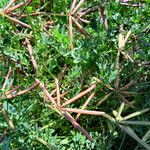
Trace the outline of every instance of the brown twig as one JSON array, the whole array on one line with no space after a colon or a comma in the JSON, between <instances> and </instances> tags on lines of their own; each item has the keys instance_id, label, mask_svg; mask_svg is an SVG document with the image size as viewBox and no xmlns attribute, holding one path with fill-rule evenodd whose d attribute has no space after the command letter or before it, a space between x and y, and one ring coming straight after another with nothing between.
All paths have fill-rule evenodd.
<instances>
[{"instance_id":1,"label":"brown twig","mask_svg":"<svg viewBox=\"0 0 150 150\"><path fill-rule=\"evenodd\" d=\"M71 99L62 104L63 107L71 103L72 103L77 100L81 97L85 95L95 88L96 86L96 84L94 84L86 90L80 93Z\"/></svg>"},{"instance_id":2,"label":"brown twig","mask_svg":"<svg viewBox=\"0 0 150 150\"><path fill-rule=\"evenodd\" d=\"M46 96L47 98L48 96L48 98L55 107L56 105L55 100L54 99L47 90L41 82L42 81L40 81L37 79L34 80L38 83L39 83L39 86Z\"/></svg>"},{"instance_id":3,"label":"brown twig","mask_svg":"<svg viewBox=\"0 0 150 150\"><path fill-rule=\"evenodd\" d=\"M6 92L5 94L8 95L21 87L19 84L18 86L17 86L14 88Z\"/></svg>"},{"instance_id":4,"label":"brown twig","mask_svg":"<svg viewBox=\"0 0 150 150\"><path fill-rule=\"evenodd\" d=\"M24 27L29 28L31 29L31 25L30 27L29 25L18 20L5 14L3 14L5 17L18 24L19 24Z\"/></svg>"},{"instance_id":5,"label":"brown twig","mask_svg":"<svg viewBox=\"0 0 150 150\"><path fill-rule=\"evenodd\" d=\"M10 0L10 1L4 9L4 12L8 12L7 11L13 4L16 0Z\"/></svg>"},{"instance_id":6,"label":"brown twig","mask_svg":"<svg viewBox=\"0 0 150 150\"><path fill-rule=\"evenodd\" d=\"M2 90L4 90L7 84L7 82L10 77L11 72L11 68L10 66L7 74L5 78L5 80L1 89Z\"/></svg>"},{"instance_id":7,"label":"brown twig","mask_svg":"<svg viewBox=\"0 0 150 150\"><path fill-rule=\"evenodd\" d=\"M25 38L25 42L27 45L28 50L31 61L35 72L37 75L38 70L38 66L36 61L33 55L33 50L29 40L27 39L29 38Z\"/></svg>"},{"instance_id":8,"label":"brown twig","mask_svg":"<svg viewBox=\"0 0 150 150\"><path fill-rule=\"evenodd\" d=\"M82 128L70 114L66 112L62 112L62 115L73 124L74 127L76 128L82 133L91 141L93 141L92 137L89 135L87 131Z\"/></svg>"},{"instance_id":9,"label":"brown twig","mask_svg":"<svg viewBox=\"0 0 150 150\"><path fill-rule=\"evenodd\" d=\"M6 13L9 13L23 6L24 4L24 2L20 2L20 3L8 9L7 9ZM28 0L25 1L27 2Z\"/></svg>"},{"instance_id":10,"label":"brown twig","mask_svg":"<svg viewBox=\"0 0 150 150\"><path fill-rule=\"evenodd\" d=\"M38 81L37 83L35 83L31 86L24 90L20 91L16 93L11 93L7 95L6 94L6 98L11 99L17 96L19 96L28 92L32 90L39 85Z\"/></svg>"},{"instance_id":11,"label":"brown twig","mask_svg":"<svg viewBox=\"0 0 150 150\"><path fill-rule=\"evenodd\" d=\"M105 112L97 111L84 110L80 109L70 108L65 108L62 110L69 112L78 113L88 115L105 115Z\"/></svg>"},{"instance_id":12,"label":"brown twig","mask_svg":"<svg viewBox=\"0 0 150 150\"><path fill-rule=\"evenodd\" d=\"M14 129L15 128L12 121L11 120L8 114L7 115L7 111L3 108L2 109L2 113L10 129Z\"/></svg>"}]
</instances>

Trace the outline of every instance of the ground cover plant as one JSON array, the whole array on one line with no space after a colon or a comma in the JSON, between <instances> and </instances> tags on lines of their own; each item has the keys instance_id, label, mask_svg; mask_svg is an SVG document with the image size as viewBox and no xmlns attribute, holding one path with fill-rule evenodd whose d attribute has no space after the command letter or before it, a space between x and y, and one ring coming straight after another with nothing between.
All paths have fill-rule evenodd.
<instances>
[{"instance_id":1,"label":"ground cover plant","mask_svg":"<svg viewBox=\"0 0 150 150\"><path fill-rule=\"evenodd\" d=\"M119 0L110 1L102 0L60 0L56 1L52 0L0 0L0 109L0 149L8 149L18 150L31 149L35 150L40 149L83 150L81 149L98 150L123 150L127 148L133 150L150 149L150 64L150 34L150 0L134 0L130 1L126 0L119 1Z\"/></svg>"}]
</instances>

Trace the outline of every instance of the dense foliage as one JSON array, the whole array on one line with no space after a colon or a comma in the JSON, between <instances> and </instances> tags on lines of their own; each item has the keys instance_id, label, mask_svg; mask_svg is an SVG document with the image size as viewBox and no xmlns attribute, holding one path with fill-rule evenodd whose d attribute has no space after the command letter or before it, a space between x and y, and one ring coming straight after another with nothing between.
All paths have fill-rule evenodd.
<instances>
[{"instance_id":1,"label":"dense foliage","mask_svg":"<svg viewBox=\"0 0 150 150\"><path fill-rule=\"evenodd\" d=\"M135 0L131 1L125 0L120 1L116 0L112 1L100 0L41 0L0 0L0 105L1 109L0 114L0 149L25 150L57 149L64 150L108 150L112 149L119 150L124 150L127 146L129 150L150 149L150 80L149 76L150 72L150 13L150 0Z\"/></svg>"}]
</instances>

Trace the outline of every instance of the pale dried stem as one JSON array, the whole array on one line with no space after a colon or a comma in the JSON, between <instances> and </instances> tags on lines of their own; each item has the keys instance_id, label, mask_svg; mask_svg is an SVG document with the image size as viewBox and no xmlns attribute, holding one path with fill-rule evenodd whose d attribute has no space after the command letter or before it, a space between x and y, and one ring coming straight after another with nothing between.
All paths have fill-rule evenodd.
<instances>
[{"instance_id":1,"label":"pale dried stem","mask_svg":"<svg viewBox=\"0 0 150 150\"><path fill-rule=\"evenodd\" d=\"M59 108L61 104L60 101L60 93L59 82L57 78L55 78L56 89L57 97L57 104Z\"/></svg>"},{"instance_id":2,"label":"pale dried stem","mask_svg":"<svg viewBox=\"0 0 150 150\"><path fill-rule=\"evenodd\" d=\"M77 0L73 0L73 1L70 8L70 14L72 12L75 7L75 6L77 2Z\"/></svg>"},{"instance_id":3,"label":"pale dried stem","mask_svg":"<svg viewBox=\"0 0 150 150\"><path fill-rule=\"evenodd\" d=\"M71 103L72 103L77 100L81 97L85 95L95 88L96 88L96 84L93 84L91 87L84 91L80 93L71 99L62 104L62 106L65 106Z\"/></svg>"},{"instance_id":4,"label":"pale dried stem","mask_svg":"<svg viewBox=\"0 0 150 150\"><path fill-rule=\"evenodd\" d=\"M70 112L83 114L88 115L105 115L105 112L97 111L84 110L80 109L70 108L63 108L64 111Z\"/></svg>"},{"instance_id":5,"label":"pale dried stem","mask_svg":"<svg viewBox=\"0 0 150 150\"><path fill-rule=\"evenodd\" d=\"M92 99L94 97L95 93L93 92L88 98L86 102L85 102L81 108L83 110L84 110ZM80 117L81 113L78 113L76 117L76 120Z\"/></svg>"},{"instance_id":6,"label":"pale dried stem","mask_svg":"<svg viewBox=\"0 0 150 150\"><path fill-rule=\"evenodd\" d=\"M86 0L80 0L80 1L76 6L71 13L71 14L75 14L84 2Z\"/></svg>"},{"instance_id":7,"label":"pale dried stem","mask_svg":"<svg viewBox=\"0 0 150 150\"><path fill-rule=\"evenodd\" d=\"M11 68L10 66L7 74L5 78L5 80L1 89L2 90L4 90L7 84L7 82L10 77L11 72Z\"/></svg>"},{"instance_id":8,"label":"pale dried stem","mask_svg":"<svg viewBox=\"0 0 150 150\"><path fill-rule=\"evenodd\" d=\"M74 48L73 41L73 32L72 19L71 15L69 15L69 30L70 44L70 48L73 49Z\"/></svg>"},{"instance_id":9,"label":"pale dried stem","mask_svg":"<svg viewBox=\"0 0 150 150\"><path fill-rule=\"evenodd\" d=\"M79 18L78 16L78 20L84 23L89 24L91 22L82 18Z\"/></svg>"},{"instance_id":10,"label":"pale dried stem","mask_svg":"<svg viewBox=\"0 0 150 150\"><path fill-rule=\"evenodd\" d=\"M28 39L29 38L25 38L25 41L27 45L30 58L35 72L37 75L38 70L38 66L36 61L33 55L33 50L31 45Z\"/></svg>"}]
</instances>

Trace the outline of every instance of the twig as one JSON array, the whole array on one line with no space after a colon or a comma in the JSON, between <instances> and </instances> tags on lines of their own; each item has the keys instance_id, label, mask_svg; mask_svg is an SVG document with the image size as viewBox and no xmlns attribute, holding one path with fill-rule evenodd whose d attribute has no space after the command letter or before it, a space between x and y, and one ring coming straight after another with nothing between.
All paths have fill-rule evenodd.
<instances>
[{"instance_id":1,"label":"twig","mask_svg":"<svg viewBox=\"0 0 150 150\"><path fill-rule=\"evenodd\" d=\"M2 113L4 117L5 118L8 125L10 129L14 129L15 128L12 121L11 120L8 114L7 115L7 111L3 108L2 109Z\"/></svg>"},{"instance_id":2,"label":"twig","mask_svg":"<svg viewBox=\"0 0 150 150\"><path fill-rule=\"evenodd\" d=\"M62 112L62 115L73 124L74 127L76 128L82 133L91 141L93 141L92 137L89 135L87 131L82 128L70 114L66 112Z\"/></svg>"},{"instance_id":3,"label":"twig","mask_svg":"<svg viewBox=\"0 0 150 150\"><path fill-rule=\"evenodd\" d=\"M31 25L30 27L29 25L18 20L5 14L4 15L5 17L16 23L22 25L20 26L26 27L31 29Z\"/></svg>"},{"instance_id":4,"label":"twig","mask_svg":"<svg viewBox=\"0 0 150 150\"><path fill-rule=\"evenodd\" d=\"M88 32L84 29L74 17L71 17L73 22L74 22L78 29L81 33L89 36Z\"/></svg>"},{"instance_id":5,"label":"twig","mask_svg":"<svg viewBox=\"0 0 150 150\"><path fill-rule=\"evenodd\" d=\"M20 2L20 3L6 10L8 11L5 12L9 13L15 10L16 9L17 9L23 6L24 4L24 2ZM27 2L29 0L25 1Z\"/></svg>"},{"instance_id":6,"label":"twig","mask_svg":"<svg viewBox=\"0 0 150 150\"><path fill-rule=\"evenodd\" d=\"M56 89L57 95L57 104L59 108L61 104L60 101L60 92L58 80L59 79L55 78Z\"/></svg>"},{"instance_id":7,"label":"twig","mask_svg":"<svg viewBox=\"0 0 150 150\"><path fill-rule=\"evenodd\" d=\"M21 87L19 84L18 86L17 86L14 88L6 92L5 94L8 95Z\"/></svg>"},{"instance_id":8,"label":"twig","mask_svg":"<svg viewBox=\"0 0 150 150\"><path fill-rule=\"evenodd\" d=\"M72 22L72 18L70 14L69 17L69 30L70 44L70 48L73 49L74 48L73 41L73 31Z\"/></svg>"},{"instance_id":9,"label":"twig","mask_svg":"<svg viewBox=\"0 0 150 150\"><path fill-rule=\"evenodd\" d=\"M39 83L39 86L44 93L49 99L54 106L56 106L55 100L54 99L47 90L41 82L42 81L40 81L37 79L34 80L38 83Z\"/></svg>"},{"instance_id":10,"label":"twig","mask_svg":"<svg viewBox=\"0 0 150 150\"><path fill-rule=\"evenodd\" d=\"M71 14L75 14L84 2L86 0L80 0L80 1L76 6L71 13Z\"/></svg>"},{"instance_id":11,"label":"twig","mask_svg":"<svg viewBox=\"0 0 150 150\"><path fill-rule=\"evenodd\" d=\"M70 112L83 114L90 115L105 115L105 112L97 111L84 110L80 109L70 108L63 108L64 111Z\"/></svg>"},{"instance_id":12,"label":"twig","mask_svg":"<svg viewBox=\"0 0 150 150\"><path fill-rule=\"evenodd\" d=\"M75 6L77 2L77 0L73 0L73 4L72 2L70 9L70 14L72 12L75 7Z\"/></svg>"},{"instance_id":13,"label":"twig","mask_svg":"<svg viewBox=\"0 0 150 150\"><path fill-rule=\"evenodd\" d=\"M91 87L84 91L80 93L71 99L62 104L62 106L65 106L71 103L72 103L77 100L81 97L85 95L95 88L96 86L96 84L93 84Z\"/></svg>"},{"instance_id":14,"label":"twig","mask_svg":"<svg viewBox=\"0 0 150 150\"><path fill-rule=\"evenodd\" d=\"M81 108L83 111L87 106L88 104L94 96L95 95L94 91L88 98L86 102L85 102ZM80 117L81 113L78 113L76 117L76 120Z\"/></svg>"},{"instance_id":15,"label":"twig","mask_svg":"<svg viewBox=\"0 0 150 150\"><path fill-rule=\"evenodd\" d=\"M7 82L10 77L11 72L11 68L10 66L7 74L5 78L5 80L1 89L2 90L4 90L7 84Z\"/></svg>"},{"instance_id":16,"label":"twig","mask_svg":"<svg viewBox=\"0 0 150 150\"><path fill-rule=\"evenodd\" d=\"M6 7L4 8L4 12L8 12L7 11L13 4L16 0L10 0L10 1Z\"/></svg>"},{"instance_id":17,"label":"twig","mask_svg":"<svg viewBox=\"0 0 150 150\"><path fill-rule=\"evenodd\" d=\"M39 85L38 81L37 83L35 83L31 86L24 90L20 91L16 93L11 93L7 95L6 94L6 98L11 99L17 96L19 96L28 92L32 90Z\"/></svg>"},{"instance_id":18,"label":"twig","mask_svg":"<svg viewBox=\"0 0 150 150\"><path fill-rule=\"evenodd\" d=\"M27 45L30 58L35 72L37 75L38 70L38 66L35 59L33 55L33 50L31 45L28 39L29 38L25 38L25 41Z\"/></svg>"}]
</instances>

